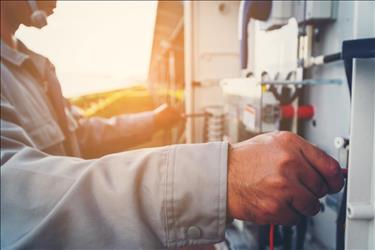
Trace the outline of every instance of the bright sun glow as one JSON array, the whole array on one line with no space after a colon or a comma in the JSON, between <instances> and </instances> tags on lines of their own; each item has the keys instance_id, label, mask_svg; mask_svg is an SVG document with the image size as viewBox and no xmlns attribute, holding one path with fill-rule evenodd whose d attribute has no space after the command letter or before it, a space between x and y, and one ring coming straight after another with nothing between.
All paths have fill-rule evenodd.
<instances>
[{"instance_id":1,"label":"bright sun glow","mask_svg":"<svg viewBox=\"0 0 375 250\"><path fill-rule=\"evenodd\" d=\"M147 76L150 57L157 2L141 1L137 2L127 1L59 1L53 15L48 18L49 25L41 30L22 26L17 33L17 37L21 39L28 47L46 56L55 64L60 81L62 85L63 91L66 96L76 96L81 94L123 87L135 82L145 80Z\"/></svg>"}]
</instances>

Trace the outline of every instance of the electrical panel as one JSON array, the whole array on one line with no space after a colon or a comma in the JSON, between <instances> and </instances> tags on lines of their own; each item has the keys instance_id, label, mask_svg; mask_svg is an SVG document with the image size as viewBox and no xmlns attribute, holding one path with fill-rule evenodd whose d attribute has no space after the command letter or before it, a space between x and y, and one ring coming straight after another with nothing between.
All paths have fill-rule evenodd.
<instances>
[{"instance_id":1,"label":"electrical panel","mask_svg":"<svg viewBox=\"0 0 375 250\"><path fill-rule=\"evenodd\" d=\"M215 105L220 107L218 113L226 125L220 127L222 139L236 142L248 139L260 133L278 130L287 130L297 133L335 158L344 169L349 169L348 186L338 194L329 195L320 200L322 208L319 214L311 218L304 218L304 225L290 229L281 228L282 234L287 234L291 249L299 249L302 237L306 249L371 249L375 247L374 211L375 191L374 134L375 92L374 59L346 59L344 51L345 41L375 38L375 3L371 1L273 1L268 19L261 21L251 17L244 27L244 15L252 12L246 8L251 8L251 4L245 5L243 1L238 23L234 22L235 16L231 17L231 32L240 30L241 48L237 48L241 54L236 58L241 62L242 72L224 75L232 69L217 73L220 91L215 92ZM234 237L238 240L245 235L258 235L261 239L256 247L266 246L262 234L264 227L257 227L252 224L236 221L229 234L239 233L243 236ZM201 89L195 89L194 98L202 99L196 102L205 104L198 107L202 110L211 105L207 100L210 94L198 96ZM194 65L193 78L199 75L205 67L192 60ZM193 129L198 133L203 133L202 127L207 128L201 119L201 124ZM229 26L223 26L219 34L225 34ZM201 39L196 36L188 38L195 43ZM207 13L199 9L192 9L192 13ZM234 48L232 41L223 47ZM366 40L367 46L374 40Z\"/></svg>"}]
</instances>

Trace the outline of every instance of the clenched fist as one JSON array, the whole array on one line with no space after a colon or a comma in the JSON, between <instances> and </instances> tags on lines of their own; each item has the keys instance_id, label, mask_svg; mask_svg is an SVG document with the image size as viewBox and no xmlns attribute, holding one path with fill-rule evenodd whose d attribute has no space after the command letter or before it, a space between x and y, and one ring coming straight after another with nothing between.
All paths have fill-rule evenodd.
<instances>
[{"instance_id":1,"label":"clenched fist","mask_svg":"<svg viewBox=\"0 0 375 250\"><path fill-rule=\"evenodd\" d=\"M228 213L231 217L243 220L253 221L258 224L273 224L292 225L298 223L300 215L311 216L319 212L320 206L319 199L328 193L338 192L343 186L344 181L341 173L339 163L325 153L295 134L288 132L275 132L257 136L251 139L231 146L229 150L228 169Z\"/></svg>"}]
</instances>

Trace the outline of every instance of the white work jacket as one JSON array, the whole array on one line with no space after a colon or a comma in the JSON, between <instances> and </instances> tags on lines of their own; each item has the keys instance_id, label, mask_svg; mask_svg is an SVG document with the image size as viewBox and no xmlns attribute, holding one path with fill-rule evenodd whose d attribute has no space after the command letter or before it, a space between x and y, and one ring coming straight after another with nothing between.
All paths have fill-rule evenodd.
<instances>
[{"instance_id":1,"label":"white work jacket","mask_svg":"<svg viewBox=\"0 0 375 250\"><path fill-rule=\"evenodd\" d=\"M215 243L223 239L226 220L227 170L227 143L221 142L190 145L178 145L110 154L94 159L83 159L84 152L103 154L95 151L95 145L106 144L110 149L111 143L115 142L148 138L143 126L152 127L152 118L147 112L136 116L120 116L109 120L103 119L81 120L75 124L67 110L68 132L64 131L39 79L24 68L26 62L32 63L42 75L48 70L47 74L54 74L53 68L47 59L24 48L24 51L14 51L1 41L1 249L8 249L157 249L190 245ZM73 156L67 156L67 147Z\"/></svg>"}]
</instances>

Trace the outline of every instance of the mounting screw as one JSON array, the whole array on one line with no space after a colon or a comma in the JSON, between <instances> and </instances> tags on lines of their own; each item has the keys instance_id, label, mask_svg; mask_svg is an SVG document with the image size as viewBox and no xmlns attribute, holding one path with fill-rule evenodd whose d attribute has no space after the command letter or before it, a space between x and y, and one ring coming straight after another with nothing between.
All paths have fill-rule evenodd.
<instances>
[{"instance_id":1,"label":"mounting screw","mask_svg":"<svg viewBox=\"0 0 375 250\"><path fill-rule=\"evenodd\" d=\"M342 137L336 137L334 140L334 144L337 149L346 148L349 144L349 139Z\"/></svg>"}]
</instances>

